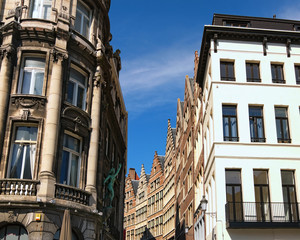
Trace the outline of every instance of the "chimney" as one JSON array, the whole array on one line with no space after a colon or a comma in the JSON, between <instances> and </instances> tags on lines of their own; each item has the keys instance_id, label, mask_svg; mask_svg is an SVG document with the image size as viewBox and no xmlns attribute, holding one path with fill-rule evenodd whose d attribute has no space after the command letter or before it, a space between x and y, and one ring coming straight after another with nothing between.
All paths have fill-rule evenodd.
<instances>
[{"instance_id":1,"label":"chimney","mask_svg":"<svg viewBox=\"0 0 300 240\"><path fill-rule=\"evenodd\" d=\"M139 178L135 170L135 168L130 168L129 170L129 174L128 175L130 176L131 180L139 180Z\"/></svg>"}]
</instances>

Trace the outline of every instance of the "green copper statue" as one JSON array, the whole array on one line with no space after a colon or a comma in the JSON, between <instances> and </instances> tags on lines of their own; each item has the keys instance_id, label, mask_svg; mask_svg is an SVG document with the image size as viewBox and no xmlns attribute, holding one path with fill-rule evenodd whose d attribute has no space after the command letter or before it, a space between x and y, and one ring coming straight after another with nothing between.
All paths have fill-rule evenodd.
<instances>
[{"instance_id":1,"label":"green copper statue","mask_svg":"<svg viewBox=\"0 0 300 240\"><path fill-rule=\"evenodd\" d=\"M112 207L112 203L114 196L114 184L117 176L121 168L122 164L120 162L118 169L116 173L115 172L115 168L112 168L109 173L109 174L105 180L104 181L104 186L107 182L106 195L105 199L109 198L109 206L107 207Z\"/></svg>"}]
</instances>

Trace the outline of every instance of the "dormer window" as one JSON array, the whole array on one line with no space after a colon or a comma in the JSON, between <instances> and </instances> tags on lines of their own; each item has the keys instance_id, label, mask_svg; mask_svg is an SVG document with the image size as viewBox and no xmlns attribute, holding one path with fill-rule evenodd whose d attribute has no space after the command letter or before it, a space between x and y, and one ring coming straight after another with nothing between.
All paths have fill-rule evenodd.
<instances>
[{"instance_id":1,"label":"dormer window","mask_svg":"<svg viewBox=\"0 0 300 240\"><path fill-rule=\"evenodd\" d=\"M224 20L223 23L224 26L240 27L249 27L250 25L250 23L246 21L229 20L228 20Z\"/></svg>"}]
</instances>

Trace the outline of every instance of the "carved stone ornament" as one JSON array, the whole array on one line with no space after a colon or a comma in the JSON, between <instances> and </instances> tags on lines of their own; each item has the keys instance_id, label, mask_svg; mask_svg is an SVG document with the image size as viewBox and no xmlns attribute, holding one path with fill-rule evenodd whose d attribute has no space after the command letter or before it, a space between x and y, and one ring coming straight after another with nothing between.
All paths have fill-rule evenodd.
<instances>
[{"instance_id":1,"label":"carved stone ornament","mask_svg":"<svg viewBox=\"0 0 300 240\"><path fill-rule=\"evenodd\" d=\"M28 115L29 117L30 113L29 109L24 109L21 117L22 120L27 121L28 119Z\"/></svg>"},{"instance_id":2,"label":"carved stone ornament","mask_svg":"<svg viewBox=\"0 0 300 240\"><path fill-rule=\"evenodd\" d=\"M20 106L24 108L34 108L38 109L41 107L43 108L45 105L46 99L41 97L25 96L12 96L12 104L16 106L16 108L19 108Z\"/></svg>"},{"instance_id":3,"label":"carved stone ornament","mask_svg":"<svg viewBox=\"0 0 300 240\"><path fill-rule=\"evenodd\" d=\"M53 57L53 61L55 62L59 61L57 60L63 61L63 60L68 58L68 53L60 50L58 50L54 48L54 49L51 50L51 53Z\"/></svg>"},{"instance_id":4,"label":"carved stone ornament","mask_svg":"<svg viewBox=\"0 0 300 240\"><path fill-rule=\"evenodd\" d=\"M16 215L14 212L15 211L8 211L8 218L7 219L9 223L11 223L15 221Z\"/></svg>"},{"instance_id":5,"label":"carved stone ornament","mask_svg":"<svg viewBox=\"0 0 300 240\"><path fill-rule=\"evenodd\" d=\"M0 53L3 60L4 57L11 58L11 57L16 51L15 47L12 45L7 45L9 46L4 46L4 47L0 49Z\"/></svg>"},{"instance_id":6,"label":"carved stone ornament","mask_svg":"<svg viewBox=\"0 0 300 240\"><path fill-rule=\"evenodd\" d=\"M93 79L93 87L99 88L101 83L101 79L102 79L100 74L99 73L95 75Z\"/></svg>"},{"instance_id":7,"label":"carved stone ornament","mask_svg":"<svg viewBox=\"0 0 300 240\"><path fill-rule=\"evenodd\" d=\"M90 125L90 120L88 116L85 116L85 114L78 110L74 107L66 107L63 111L63 117L66 119L75 123L75 131L79 131L79 126L81 126L87 129L89 129Z\"/></svg>"}]
</instances>

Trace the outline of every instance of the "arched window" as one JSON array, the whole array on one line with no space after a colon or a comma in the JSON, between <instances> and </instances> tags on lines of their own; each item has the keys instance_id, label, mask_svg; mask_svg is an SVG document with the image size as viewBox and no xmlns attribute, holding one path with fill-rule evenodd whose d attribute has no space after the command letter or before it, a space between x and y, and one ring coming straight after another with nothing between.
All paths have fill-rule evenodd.
<instances>
[{"instance_id":1,"label":"arched window","mask_svg":"<svg viewBox=\"0 0 300 240\"><path fill-rule=\"evenodd\" d=\"M23 226L19 225L7 225L1 228L0 229L0 239L7 240L28 240L28 235L26 230Z\"/></svg>"},{"instance_id":2,"label":"arched window","mask_svg":"<svg viewBox=\"0 0 300 240\"><path fill-rule=\"evenodd\" d=\"M58 230L57 231L54 236L53 240L59 240L60 234L60 229ZM73 230L72 232L72 240L79 240L79 239L75 232Z\"/></svg>"}]
</instances>

